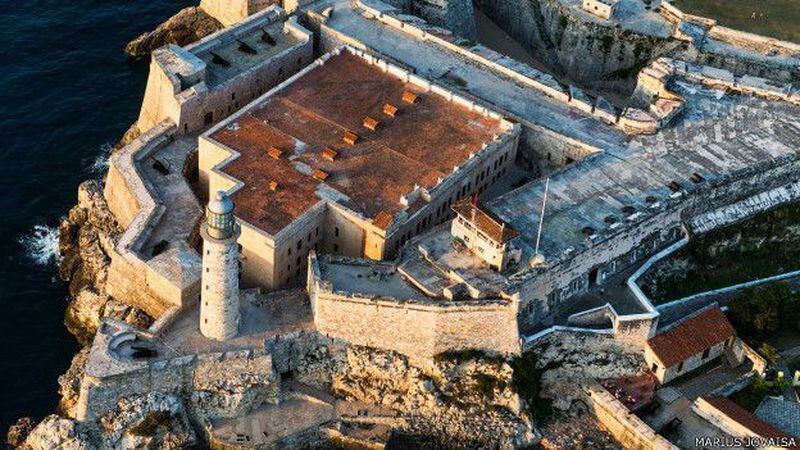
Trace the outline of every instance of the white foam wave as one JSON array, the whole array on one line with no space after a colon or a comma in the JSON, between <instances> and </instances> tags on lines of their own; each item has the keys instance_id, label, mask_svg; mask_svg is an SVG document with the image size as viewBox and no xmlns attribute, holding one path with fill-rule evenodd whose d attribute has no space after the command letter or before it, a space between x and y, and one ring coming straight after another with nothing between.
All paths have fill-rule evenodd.
<instances>
[{"instance_id":1,"label":"white foam wave","mask_svg":"<svg viewBox=\"0 0 800 450\"><path fill-rule=\"evenodd\" d=\"M95 173L104 173L108 169L109 163L109 159L112 147L111 144L108 143L101 146L101 151L95 158L90 165L90 170Z\"/></svg>"},{"instance_id":2,"label":"white foam wave","mask_svg":"<svg viewBox=\"0 0 800 450\"><path fill-rule=\"evenodd\" d=\"M58 249L58 231L57 227L50 227L43 225L35 225L28 235L24 236L19 239L20 244L24 247L26 256L36 263L42 265L46 265L52 263L59 263L61 259Z\"/></svg>"}]
</instances>

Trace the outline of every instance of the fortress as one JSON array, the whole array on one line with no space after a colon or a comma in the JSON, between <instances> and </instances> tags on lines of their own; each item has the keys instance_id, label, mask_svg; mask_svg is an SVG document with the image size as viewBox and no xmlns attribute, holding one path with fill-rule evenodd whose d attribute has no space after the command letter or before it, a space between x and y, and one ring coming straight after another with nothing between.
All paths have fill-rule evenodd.
<instances>
[{"instance_id":1,"label":"fortress","mask_svg":"<svg viewBox=\"0 0 800 450\"><path fill-rule=\"evenodd\" d=\"M228 27L186 48L171 45L154 51L138 122L139 137L112 156L103 196L124 233L110 247L109 292L158 318L147 331L107 320L95 338L81 386L77 420L91 422L113 410L116 397L147 392L195 391L210 376L224 386L226 377L258 379L225 408L204 408L212 437L214 419L241 415L279 401L280 369L293 365L284 353L271 352L285 336L315 333L329 340L394 352L421 361L451 352L477 350L506 357L518 355L549 335L577 335L613 341L643 355L648 341L669 324L635 282L654 260L689 236L743 220L757 212L800 198L798 146L800 134L800 46L725 29L706 19L690 16L663 1L644 11L637 1L551 1L570 19L611 32L618 23L640 39L657 39L660 47L633 73L626 103L575 85L478 44L472 1L416 0L247 1L203 0L200 7ZM141 347L159 356L142 359ZM502 6L489 15L502 19ZM490 12L491 0L477 3Z\"/></svg>"}]
</instances>

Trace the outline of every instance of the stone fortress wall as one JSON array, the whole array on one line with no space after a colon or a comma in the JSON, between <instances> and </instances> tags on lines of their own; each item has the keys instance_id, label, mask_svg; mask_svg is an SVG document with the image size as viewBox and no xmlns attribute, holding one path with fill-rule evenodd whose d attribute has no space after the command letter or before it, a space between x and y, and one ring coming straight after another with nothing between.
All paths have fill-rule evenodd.
<instances>
[{"instance_id":1,"label":"stone fortress wall","mask_svg":"<svg viewBox=\"0 0 800 450\"><path fill-rule=\"evenodd\" d=\"M182 235L178 235L173 248L156 257L146 254L143 247L164 216L169 205L142 170L142 165L173 142L175 131L174 125L168 121L163 121L114 154L109 161L109 167L104 192L109 208L121 226L125 230L110 253L111 262L108 273L108 291L111 296L130 301L156 317L172 306L185 304L199 295L200 267L200 258L188 245L186 241L202 213L196 199L194 219L190 219L184 225ZM183 196L193 200L193 194L181 174L174 175L182 185Z\"/></svg>"},{"instance_id":2,"label":"stone fortress wall","mask_svg":"<svg viewBox=\"0 0 800 450\"><path fill-rule=\"evenodd\" d=\"M521 349L517 323L516 301L508 299L464 300L393 298L390 293L383 295L373 295L360 292L357 285L348 286L347 291L337 290L322 274L318 257L312 252L309 256L308 283L307 287L312 306L316 329L326 336L355 344L395 351L415 358L430 358L443 352L470 349L477 349L504 354L519 354ZM347 265L360 265L358 260L321 256L327 260ZM360 264L375 267L376 263L361 260Z\"/></svg>"},{"instance_id":3,"label":"stone fortress wall","mask_svg":"<svg viewBox=\"0 0 800 450\"><path fill-rule=\"evenodd\" d=\"M228 27L236 23L240 22L272 5L281 3L281 0L200 0L200 7L201 9L219 21L224 27Z\"/></svg>"},{"instance_id":4,"label":"stone fortress wall","mask_svg":"<svg viewBox=\"0 0 800 450\"><path fill-rule=\"evenodd\" d=\"M167 159L186 131L191 132L202 126L196 122L203 119L204 111L199 105L207 105L214 113L214 121L258 93L255 89L265 90L298 70L297 57L303 66L313 58L313 47L309 32L296 23L296 17L288 19L279 7L271 7L243 22L214 34L187 48L195 52L206 51L245 33L282 23L283 30L298 38L297 44L231 79L221 87L209 92L203 81L183 91L179 90L187 80L200 80L204 75L202 70L189 73L172 71L176 66L162 67L163 58L195 63L200 70L206 64L189 51L172 46L154 52L147 89L138 125L143 134L111 156L104 192L109 208L125 231L110 253L111 261L108 278L109 294L141 307L156 318L171 307L185 305L199 296L200 258L187 242L203 212L180 171L169 176L179 188L177 192L161 192L159 186L164 180L154 180L145 166L157 160ZM183 229L169 243L170 249L154 258L145 247L159 225L167 220L169 210L176 207L175 202L196 204L196 213L178 226ZM186 157L189 150L182 150L182 158ZM183 120L184 130L178 126Z\"/></svg>"},{"instance_id":5,"label":"stone fortress wall","mask_svg":"<svg viewBox=\"0 0 800 450\"><path fill-rule=\"evenodd\" d=\"M297 23L296 17L287 18L281 7L273 6L254 15L247 20L226 28L184 48L173 45L163 47L153 52L147 86L137 125L140 131L145 131L165 119L171 119L179 133L186 134L195 132L216 123L310 63L313 59L313 40L310 32ZM265 28L275 34L282 33L290 40L286 43L277 42L284 48L253 65L241 67L241 71L222 80L212 80L209 65L215 64L214 59L222 47L233 45L244 36L251 35L259 38ZM237 62L227 62L233 66Z\"/></svg>"},{"instance_id":6,"label":"stone fortress wall","mask_svg":"<svg viewBox=\"0 0 800 450\"><path fill-rule=\"evenodd\" d=\"M234 417L242 415L264 403L277 403L278 398L279 382L273 369L271 355L265 351L256 349L180 356L153 360L133 360L125 355L122 346L135 338L152 339L152 333L139 331L126 324L107 319L101 326L95 339L81 384L75 419L82 421L94 421L115 408L120 398L157 392L191 394L191 398L200 408L216 417ZM223 392L227 387L250 380L254 392L248 392L246 388L235 397ZM217 394L233 400L225 402L213 401Z\"/></svg>"}]
</instances>

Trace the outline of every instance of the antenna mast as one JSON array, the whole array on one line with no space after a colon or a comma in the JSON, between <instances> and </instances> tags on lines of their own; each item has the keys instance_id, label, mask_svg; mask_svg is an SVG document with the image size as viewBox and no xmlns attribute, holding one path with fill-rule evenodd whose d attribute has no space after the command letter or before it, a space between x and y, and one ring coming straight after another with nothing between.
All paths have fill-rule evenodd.
<instances>
[{"instance_id":1,"label":"antenna mast","mask_svg":"<svg viewBox=\"0 0 800 450\"><path fill-rule=\"evenodd\" d=\"M546 181L542 206L539 223L539 226L537 234L535 249L535 254L539 256L539 250L541 235L543 224L544 216L549 188L549 184L550 178L548 177Z\"/></svg>"}]
</instances>

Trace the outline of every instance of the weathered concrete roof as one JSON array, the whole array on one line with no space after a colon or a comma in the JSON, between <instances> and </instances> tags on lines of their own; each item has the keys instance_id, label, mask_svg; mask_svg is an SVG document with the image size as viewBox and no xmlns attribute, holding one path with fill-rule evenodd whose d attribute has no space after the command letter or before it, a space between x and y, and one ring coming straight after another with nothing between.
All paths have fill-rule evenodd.
<instances>
[{"instance_id":1,"label":"weathered concrete roof","mask_svg":"<svg viewBox=\"0 0 800 450\"><path fill-rule=\"evenodd\" d=\"M691 180L696 172L706 182L712 182L759 164L785 157L797 157L797 144L800 140L800 108L781 102L773 102L746 96L727 96L720 92L682 83L676 87L687 99L687 110L675 123L653 135L635 137L626 148L598 153L552 174L542 236L541 251L547 258L558 258L565 250L590 244L589 236L596 234L595 241L624 229L659 208L675 194L670 184L686 192L706 187ZM531 242L535 241L543 197L545 182L541 180L518 188L489 203L486 207Z\"/></svg>"}]
</instances>

